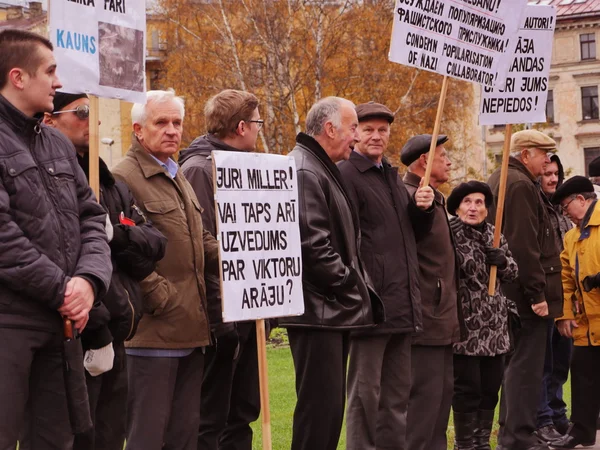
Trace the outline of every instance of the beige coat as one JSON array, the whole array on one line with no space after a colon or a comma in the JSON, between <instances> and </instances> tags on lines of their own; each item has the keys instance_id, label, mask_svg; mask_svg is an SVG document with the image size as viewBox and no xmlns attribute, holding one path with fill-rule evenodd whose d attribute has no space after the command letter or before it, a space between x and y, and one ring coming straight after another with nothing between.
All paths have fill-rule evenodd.
<instances>
[{"instance_id":1,"label":"beige coat","mask_svg":"<svg viewBox=\"0 0 600 450\"><path fill-rule=\"evenodd\" d=\"M139 142L135 141L123 160L115 168L112 173L127 184L137 201L157 229L168 238L165 256L158 264L155 272L140 283L144 296L144 313L135 337L126 343L126 347L173 349L193 348L208 345L210 341L210 328L207 312L204 268L218 272L217 242L212 235L203 229L200 206L192 188L179 168L174 180L144 149Z\"/></svg>"}]
</instances>

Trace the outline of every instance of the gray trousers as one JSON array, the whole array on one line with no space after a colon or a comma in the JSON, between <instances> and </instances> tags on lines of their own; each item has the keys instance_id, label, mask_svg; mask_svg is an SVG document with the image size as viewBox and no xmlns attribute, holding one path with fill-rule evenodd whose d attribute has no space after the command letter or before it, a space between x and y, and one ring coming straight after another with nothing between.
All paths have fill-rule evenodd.
<instances>
[{"instance_id":1,"label":"gray trousers","mask_svg":"<svg viewBox=\"0 0 600 450\"><path fill-rule=\"evenodd\" d=\"M126 450L196 450L198 428L200 420L200 410L201 388L204 363L204 355L201 349L196 349L187 357L144 357L127 355L127 367L129 388L128 399L127 435Z\"/></svg>"},{"instance_id":2,"label":"gray trousers","mask_svg":"<svg viewBox=\"0 0 600 450\"><path fill-rule=\"evenodd\" d=\"M540 401L544 367L548 329L548 321L553 319L533 318L521 319L522 328L515 333L515 349L513 354L509 356L505 370L501 394L499 424L498 444L509 449L524 449L538 442L533 433L536 429L538 405Z\"/></svg>"},{"instance_id":3,"label":"gray trousers","mask_svg":"<svg viewBox=\"0 0 600 450\"><path fill-rule=\"evenodd\" d=\"M426 346L412 345L412 373L407 425L407 448L411 450L447 450L447 440L446 433L454 390L453 357L452 345L442 346Z\"/></svg>"},{"instance_id":4,"label":"gray trousers","mask_svg":"<svg viewBox=\"0 0 600 450\"><path fill-rule=\"evenodd\" d=\"M18 439L21 438L20 449L47 450L71 450L73 440L67 407L63 369L63 340L62 333L10 328L0 328L0 406L0 450L14 450Z\"/></svg>"},{"instance_id":5,"label":"gray trousers","mask_svg":"<svg viewBox=\"0 0 600 450\"><path fill-rule=\"evenodd\" d=\"M406 421L410 389L411 367L411 334L382 334L351 338L348 377L347 438L347 450L405 450Z\"/></svg>"}]
</instances>

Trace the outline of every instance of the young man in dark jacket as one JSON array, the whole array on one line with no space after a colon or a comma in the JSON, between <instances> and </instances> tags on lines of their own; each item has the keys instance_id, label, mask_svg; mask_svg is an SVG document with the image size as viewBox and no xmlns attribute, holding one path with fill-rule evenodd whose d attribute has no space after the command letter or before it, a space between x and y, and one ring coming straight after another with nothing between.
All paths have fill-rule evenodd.
<instances>
[{"instance_id":1,"label":"young man in dark jacket","mask_svg":"<svg viewBox=\"0 0 600 450\"><path fill-rule=\"evenodd\" d=\"M0 449L14 448L21 431L28 436L27 448L71 449L73 440L67 407L63 369L63 316L71 319L79 331L84 331L93 304L107 292L112 270L105 226L106 214L95 198L77 162L73 145L61 133L40 123L33 115L52 111L55 92L61 85L55 73L56 67L51 44L47 39L32 33L11 29L0 32L0 343Z\"/></svg>"},{"instance_id":2,"label":"young man in dark jacket","mask_svg":"<svg viewBox=\"0 0 600 450\"><path fill-rule=\"evenodd\" d=\"M505 295L516 303L522 326L515 338L514 351L507 361L503 383L499 423L498 449L538 450L547 448L546 443L540 443L534 434L543 375L546 343L549 326L548 322L562 314L562 295L560 251L544 197L538 182L550 161L548 152L556 151L556 141L536 130L525 130L513 134L511 140L511 154L507 178L503 231L519 270L519 276L513 283L506 283L503 287ZM490 176L488 183L494 194L495 203L490 209L488 220L494 224L500 183L500 168Z\"/></svg>"},{"instance_id":3,"label":"young man in dark jacket","mask_svg":"<svg viewBox=\"0 0 600 450\"><path fill-rule=\"evenodd\" d=\"M121 450L124 444L126 419L127 379L124 341L133 337L142 314L142 299L139 282L154 271L156 261L160 260L164 254L166 238L148 222L137 206L130 191L124 183L116 181L104 161L99 159L100 203L108 215L113 234L109 244L111 249L113 270L110 287L101 304L91 310L87 328L82 334L87 386L94 428L88 433L76 436L74 450ZM54 111L44 115L44 123L62 132L75 146L79 164L89 180L89 100L86 94L71 94L56 92L54 99Z\"/></svg>"},{"instance_id":4,"label":"young man in dark jacket","mask_svg":"<svg viewBox=\"0 0 600 450\"><path fill-rule=\"evenodd\" d=\"M437 189L449 180L451 163L444 145L448 140L448 136L440 135L437 140L429 184L434 189L433 220L431 231L421 238L417 247L419 265L422 308L423 333L414 335L411 351L411 386L407 422L407 450L443 450L447 448L446 433L454 389L453 352L452 344L461 340L462 309L457 301L458 271L455 248L446 210L444 195ZM401 161L409 168L403 180L410 195L416 195L427 167L432 135L417 135L408 140L401 152Z\"/></svg>"},{"instance_id":5,"label":"young man in dark jacket","mask_svg":"<svg viewBox=\"0 0 600 450\"><path fill-rule=\"evenodd\" d=\"M258 419L260 412L260 402L255 322L222 323L219 279L205 272L210 322L214 345L206 349L204 374L201 401L200 427L198 438L198 450L252 450L252 431L250 424ZM258 110L258 99L251 93L234 90L225 90L212 97L205 106L205 115L208 133L194 140L188 149L181 151L179 160L183 173L193 188L203 209L202 216L204 227L216 237L216 224L211 150L254 152L258 133L263 123Z\"/></svg>"},{"instance_id":6,"label":"young man in dark jacket","mask_svg":"<svg viewBox=\"0 0 600 450\"><path fill-rule=\"evenodd\" d=\"M385 105L371 102L356 106L359 124L358 129L360 139L349 159L338 164L359 215L361 231L361 255L376 290L384 303L387 320L371 330L354 333L351 338L348 377L347 450L373 450L380 448L406 449L406 417L410 390L411 368L411 345L412 333L423 332L417 253L416 234L426 234L431 227L434 215L431 209L434 194L430 187L420 188L413 198L398 175L398 168L392 167L384 155L390 138L390 126L394 119L393 113Z\"/></svg>"}]
</instances>

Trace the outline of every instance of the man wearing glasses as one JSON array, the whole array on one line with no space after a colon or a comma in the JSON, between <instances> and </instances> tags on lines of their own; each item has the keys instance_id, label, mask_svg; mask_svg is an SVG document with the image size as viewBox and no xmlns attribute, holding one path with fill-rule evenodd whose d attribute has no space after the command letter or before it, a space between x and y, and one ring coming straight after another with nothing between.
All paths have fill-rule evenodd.
<instances>
[{"instance_id":1,"label":"man wearing glasses","mask_svg":"<svg viewBox=\"0 0 600 450\"><path fill-rule=\"evenodd\" d=\"M208 308L214 345L206 350L201 402L200 426L198 436L198 450L252 450L252 430L249 424L259 418L260 405L255 322L222 323L219 279L206 273ZM181 151L179 160L184 174L192 186L203 209L202 216L205 228L216 236L216 227L211 154L213 150L250 152L255 150L258 134L263 124L258 109L259 101L252 93L235 90L225 90L209 99L205 107L205 119L208 133L194 140L188 149Z\"/></svg>"},{"instance_id":2,"label":"man wearing glasses","mask_svg":"<svg viewBox=\"0 0 600 450\"><path fill-rule=\"evenodd\" d=\"M150 224L137 206L133 197L126 184L115 180L105 162L99 159L100 203L108 214L109 241L114 269L109 289L101 304L92 308L88 324L82 335L88 393L94 428L88 432L75 437L74 450L100 450L121 449L124 443L126 426L127 388L127 374L124 341L133 338L142 314L142 295L139 282L154 271L156 262L165 254L166 238ZM72 94L57 92L54 98L54 112L44 114L44 123L60 131L74 144L79 164L89 180L89 100L86 94Z\"/></svg>"},{"instance_id":3,"label":"man wearing glasses","mask_svg":"<svg viewBox=\"0 0 600 450\"><path fill-rule=\"evenodd\" d=\"M512 283L503 285L504 293L517 304L522 326L515 338L514 351L507 362L504 376L499 423L498 449L538 450L547 448L546 443L540 443L535 435L538 404L540 400L540 388L543 376L546 344L549 326L548 322L562 314L562 297L560 251L548 210L549 200L541 191L538 179L543 175L550 161L549 152L556 152L556 141L536 130L525 130L513 134L511 141L511 152L507 181L503 232L519 268L519 277ZM496 203L499 194L500 168L491 175L488 182L494 194ZM494 224L497 204L495 203L490 210L489 220Z\"/></svg>"}]
</instances>

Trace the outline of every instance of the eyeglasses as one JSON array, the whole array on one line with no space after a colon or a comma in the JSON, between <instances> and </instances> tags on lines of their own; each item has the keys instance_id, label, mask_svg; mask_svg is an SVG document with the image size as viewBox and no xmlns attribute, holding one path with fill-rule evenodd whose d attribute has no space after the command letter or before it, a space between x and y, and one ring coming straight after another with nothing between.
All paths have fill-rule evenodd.
<instances>
[{"instance_id":1,"label":"eyeglasses","mask_svg":"<svg viewBox=\"0 0 600 450\"><path fill-rule=\"evenodd\" d=\"M58 111L52 113L53 115L71 112L74 112L77 117L82 120L88 119L89 115L89 106L87 105L81 105L74 109Z\"/></svg>"},{"instance_id":2,"label":"eyeglasses","mask_svg":"<svg viewBox=\"0 0 600 450\"><path fill-rule=\"evenodd\" d=\"M561 205L561 209L563 213L567 213L567 210L569 206L577 197L575 195L571 200L564 205Z\"/></svg>"},{"instance_id":3,"label":"eyeglasses","mask_svg":"<svg viewBox=\"0 0 600 450\"><path fill-rule=\"evenodd\" d=\"M263 126L264 122L264 120L249 120L246 122L256 123L259 131Z\"/></svg>"}]
</instances>

